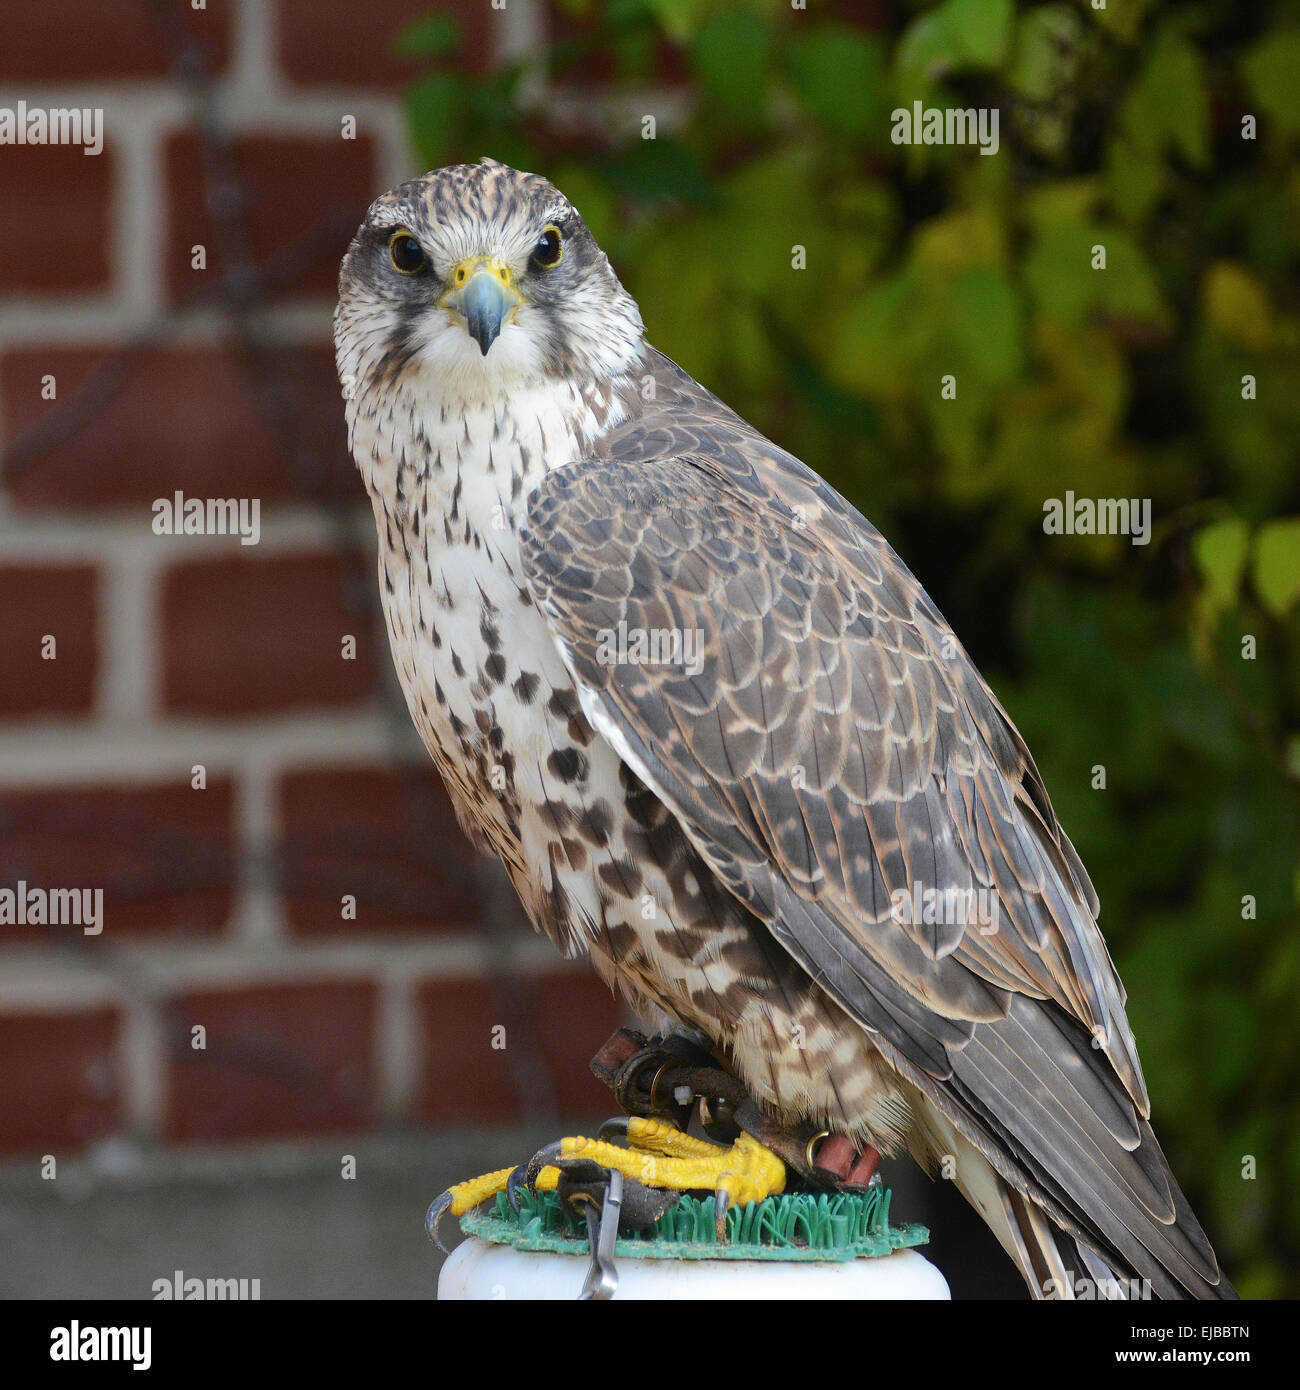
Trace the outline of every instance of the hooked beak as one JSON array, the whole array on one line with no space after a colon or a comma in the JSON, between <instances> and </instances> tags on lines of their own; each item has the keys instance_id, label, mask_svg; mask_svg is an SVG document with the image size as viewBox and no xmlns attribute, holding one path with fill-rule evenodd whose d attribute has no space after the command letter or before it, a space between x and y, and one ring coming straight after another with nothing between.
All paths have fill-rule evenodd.
<instances>
[{"instance_id":1,"label":"hooked beak","mask_svg":"<svg viewBox=\"0 0 1300 1390\"><path fill-rule=\"evenodd\" d=\"M450 278L451 287L438 303L464 320L467 330L485 356L513 312L523 300L513 283L513 276L509 268L496 257L483 257L464 260L455 267Z\"/></svg>"}]
</instances>

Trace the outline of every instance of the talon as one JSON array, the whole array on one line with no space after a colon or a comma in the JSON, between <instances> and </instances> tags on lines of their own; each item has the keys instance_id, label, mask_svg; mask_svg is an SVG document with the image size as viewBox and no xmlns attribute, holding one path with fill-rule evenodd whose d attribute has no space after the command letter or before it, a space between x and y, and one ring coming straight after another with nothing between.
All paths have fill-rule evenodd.
<instances>
[{"instance_id":1,"label":"talon","mask_svg":"<svg viewBox=\"0 0 1300 1390\"><path fill-rule=\"evenodd\" d=\"M524 1180L532 1191L536 1191L539 1178L543 1170L549 1166L553 1166L562 1153L564 1141L559 1140L545 1146L536 1153L526 1166Z\"/></svg>"},{"instance_id":2,"label":"talon","mask_svg":"<svg viewBox=\"0 0 1300 1390\"><path fill-rule=\"evenodd\" d=\"M600 1126L597 1136L598 1140L606 1142L614 1138L629 1139L629 1120L627 1116L618 1116L607 1120Z\"/></svg>"},{"instance_id":3,"label":"talon","mask_svg":"<svg viewBox=\"0 0 1300 1390\"><path fill-rule=\"evenodd\" d=\"M508 1202L516 1215L520 1214L521 1199L520 1192L525 1183L525 1165L518 1165L511 1170L507 1181L505 1191Z\"/></svg>"},{"instance_id":4,"label":"talon","mask_svg":"<svg viewBox=\"0 0 1300 1390\"><path fill-rule=\"evenodd\" d=\"M446 1247L442 1245L438 1229L441 1219L449 1212L457 1218L493 1197L505 1189L512 1169L501 1169L452 1186L441 1194L430 1206L426 1215L426 1229L432 1241L446 1254Z\"/></svg>"},{"instance_id":5,"label":"talon","mask_svg":"<svg viewBox=\"0 0 1300 1390\"><path fill-rule=\"evenodd\" d=\"M558 1155L560 1145L559 1141L547 1146L534 1155L527 1165L520 1165L510 1170L503 1189L514 1213L518 1215L520 1211L522 1189L526 1187L533 1192L554 1190L560 1173L553 1162Z\"/></svg>"},{"instance_id":6,"label":"talon","mask_svg":"<svg viewBox=\"0 0 1300 1390\"><path fill-rule=\"evenodd\" d=\"M726 1189L720 1188L715 1192L715 1234L719 1243L727 1243L726 1216L731 1203L730 1195Z\"/></svg>"},{"instance_id":7,"label":"talon","mask_svg":"<svg viewBox=\"0 0 1300 1390\"><path fill-rule=\"evenodd\" d=\"M439 1232L439 1224L441 1220L451 1207L453 1199L451 1190L445 1191L431 1203L426 1216L426 1229L429 1237L436 1247L445 1254L449 1253L446 1246L442 1243Z\"/></svg>"}]
</instances>

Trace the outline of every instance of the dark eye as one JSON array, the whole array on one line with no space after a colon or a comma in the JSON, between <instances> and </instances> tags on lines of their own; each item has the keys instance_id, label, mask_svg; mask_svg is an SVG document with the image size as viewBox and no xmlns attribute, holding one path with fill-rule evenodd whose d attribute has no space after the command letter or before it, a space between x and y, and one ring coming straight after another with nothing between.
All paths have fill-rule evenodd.
<instances>
[{"instance_id":1,"label":"dark eye","mask_svg":"<svg viewBox=\"0 0 1300 1390\"><path fill-rule=\"evenodd\" d=\"M426 260L425 254L417 239L404 229L394 233L389 242L389 254L393 265L401 274L415 275L425 268Z\"/></svg>"},{"instance_id":2,"label":"dark eye","mask_svg":"<svg viewBox=\"0 0 1300 1390\"><path fill-rule=\"evenodd\" d=\"M532 264L545 269L554 268L562 260L563 248L560 232L553 226L548 226L536 243L531 258Z\"/></svg>"}]
</instances>

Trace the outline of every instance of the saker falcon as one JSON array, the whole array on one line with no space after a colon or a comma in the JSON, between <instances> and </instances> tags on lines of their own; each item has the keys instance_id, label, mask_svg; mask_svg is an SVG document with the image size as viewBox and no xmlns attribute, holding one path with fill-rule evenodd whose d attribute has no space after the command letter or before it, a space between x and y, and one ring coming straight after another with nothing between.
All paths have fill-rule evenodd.
<instances>
[{"instance_id":1,"label":"saker falcon","mask_svg":"<svg viewBox=\"0 0 1300 1390\"><path fill-rule=\"evenodd\" d=\"M816 473L756 430L645 341L640 313L572 204L544 178L489 161L432 171L376 199L343 259L334 337L352 450L374 506L382 605L406 703L474 844L501 857L533 923L568 954L582 954L661 1034L695 1039L744 1086L760 1136L791 1135L811 1177L816 1140L941 1164L989 1224L1038 1297L1109 1279L1165 1297L1234 1297L1157 1143L1121 985L1097 925L1098 899L1017 730L918 581L875 528ZM940 901L993 905L994 913L913 910Z\"/></svg>"}]
</instances>

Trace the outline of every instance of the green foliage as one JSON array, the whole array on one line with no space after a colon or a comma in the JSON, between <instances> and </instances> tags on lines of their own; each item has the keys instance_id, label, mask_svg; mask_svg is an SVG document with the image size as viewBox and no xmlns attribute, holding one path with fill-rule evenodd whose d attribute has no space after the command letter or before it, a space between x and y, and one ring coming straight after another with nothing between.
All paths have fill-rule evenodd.
<instances>
[{"instance_id":1,"label":"green foliage","mask_svg":"<svg viewBox=\"0 0 1300 1390\"><path fill-rule=\"evenodd\" d=\"M653 342L843 490L892 538L969 646L1033 748L1059 813L1095 879L1167 1151L1244 1293L1300 1295L1300 932L1300 291L1294 272L1300 253L1300 31L1287 5L1131 0L1096 11L1082 0L911 0L875 29L847 25L837 7L770 0L564 0L572 35L508 71L472 78L455 62L455 26L435 18L405 35L406 51L430 56L431 73L408 93L411 136L424 167L487 155L546 173L575 200L640 304ZM891 142L891 110L913 103L999 109L1000 150ZM1044 501L1075 496L1152 499L1152 539L1043 533ZM544 83L582 97L594 55L615 69L601 98L604 124L582 139L553 118ZM663 72L681 89L670 103L651 94ZM643 139L643 116L657 116L656 139Z\"/></svg>"}]
</instances>

